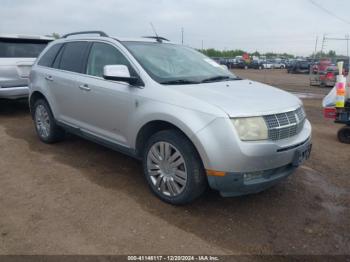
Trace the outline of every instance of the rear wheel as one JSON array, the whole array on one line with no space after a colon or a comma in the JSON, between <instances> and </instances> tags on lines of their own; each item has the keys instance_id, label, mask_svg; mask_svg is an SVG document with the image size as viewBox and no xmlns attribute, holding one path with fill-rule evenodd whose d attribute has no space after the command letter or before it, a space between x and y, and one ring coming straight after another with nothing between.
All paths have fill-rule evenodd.
<instances>
[{"instance_id":1,"label":"rear wheel","mask_svg":"<svg viewBox=\"0 0 350 262\"><path fill-rule=\"evenodd\" d=\"M343 143L350 144L350 126L346 126L342 128L338 131L338 140Z\"/></svg>"},{"instance_id":2,"label":"rear wheel","mask_svg":"<svg viewBox=\"0 0 350 262\"><path fill-rule=\"evenodd\" d=\"M40 140L46 143L54 143L59 141L63 139L65 134L64 130L57 125L54 118L50 108L47 102L43 99L38 99L35 103L33 108L33 112L36 131L38 136Z\"/></svg>"},{"instance_id":3,"label":"rear wheel","mask_svg":"<svg viewBox=\"0 0 350 262\"><path fill-rule=\"evenodd\" d=\"M185 204L191 202L202 194L207 187L207 183L204 170L199 156L191 142L181 132L174 130L165 130L157 133L150 138L145 149L143 159L143 167L145 176L149 186L155 195L165 202L176 205Z\"/></svg>"}]
</instances>

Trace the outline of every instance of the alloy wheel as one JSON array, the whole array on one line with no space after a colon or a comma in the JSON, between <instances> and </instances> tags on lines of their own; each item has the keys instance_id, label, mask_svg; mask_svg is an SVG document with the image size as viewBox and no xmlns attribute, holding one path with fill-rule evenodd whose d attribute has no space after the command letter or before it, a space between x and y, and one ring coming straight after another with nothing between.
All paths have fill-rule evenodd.
<instances>
[{"instance_id":1,"label":"alloy wheel","mask_svg":"<svg viewBox=\"0 0 350 262\"><path fill-rule=\"evenodd\" d=\"M177 196L183 192L186 186L187 182L187 175L186 164L184 158L178 149L170 143L161 141L156 143L151 146L147 155L147 171L153 186L165 196L173 197Z\"/></svg>"},{"instance_id":2,"label":"alloy wheel","mask_svg":"<svg viewBox=\"0 0 350 262\"><path fill-rule=\"evenodd\" d=\"M50 133L50 118L48 113L46 109L43 105L39 104L36 108L35 113L35 121L37 129L38 132L41 137L45 138L49 137Z\"/></svg>"}]
</instances>

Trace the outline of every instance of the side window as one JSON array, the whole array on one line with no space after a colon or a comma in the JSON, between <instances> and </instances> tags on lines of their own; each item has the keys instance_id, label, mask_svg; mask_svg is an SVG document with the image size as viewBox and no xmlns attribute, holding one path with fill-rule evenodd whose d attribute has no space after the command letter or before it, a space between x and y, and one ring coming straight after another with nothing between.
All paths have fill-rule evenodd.
<instances>
[{"instance_id":1,"label":"side window","mask_svg":"<svg viewBox=\"0 0 350 262\"><path fill-rule=\"evenodd\" d=\"M63 45L56 56L56 57L53 63L52 67L58 69L59 69L59 67L62 56L65 46Z\"/></svg>"},{"instance_id":2,"label":"side window","mask_svg":"<svg viewBox=\"0 0 350 262\"><path fill-rule=\"evenodd\" d=\"M103 69L105 65L124 65L128 66L131 75L135 76L136 73L128 61L122 53L114 47L108 44L102 43L94 43L91 49L87 65L87 74L89 75L101 77L103 76Z\"/></svg>"},{"instance_id":3,"label":"side window","mask_svg":"<svg viewBox=\"0 0 350 262\"><path fill-rule=\"evenodd\" d=\"M47 67L51 67L57 55L57 54L62 46L62 44L56 44L49 48L46 53L42 56L38 62L38 65Z\"/></svg>"},{"instance_id":4,"label":"side window","mask_svg":"<svg viewBox=\"0 0 350 262\"><path fill-rule=\"evenodd\" d=\"M84 69L86 50L87 52L88 42L78 41L80 42L70 42L65 44L62 54L59 60L60 60L59 69L75 72L79 73L83 73Z\"/></svg>"}]
</instances>

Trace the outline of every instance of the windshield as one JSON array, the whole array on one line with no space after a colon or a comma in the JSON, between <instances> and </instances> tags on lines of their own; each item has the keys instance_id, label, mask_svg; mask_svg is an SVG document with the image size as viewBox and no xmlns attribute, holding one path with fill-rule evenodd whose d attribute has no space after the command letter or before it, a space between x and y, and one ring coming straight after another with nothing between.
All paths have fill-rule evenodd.
<instances>
[{"instance_id":1,"label":"windshield","mask_svg":"<svg viewBox=\"0 0 350 262\"><path fill-rule=\"evenodd\" d=\"M48 42L49 41L44 41L42 40L38 41L34 40L18 39L9 39L3 38L5 39L0 39L0 57L3 58L17 58L15 57L24 58L36 58L46 46Z\"/></svg>"},{"instance_id":2,"label":"windshield","mask_svg":"<svg viewBox=\"0 0 350 262\"><path fill-rule=\"evenodd\" d=\"M189 47L172 44L140 42L124 42L125 45L149 75L157 82L163 84L190 84L206 82L211 82L233 80L238 79L237 77L211 59L197 51Z\"/></svg>"}]
</instances>

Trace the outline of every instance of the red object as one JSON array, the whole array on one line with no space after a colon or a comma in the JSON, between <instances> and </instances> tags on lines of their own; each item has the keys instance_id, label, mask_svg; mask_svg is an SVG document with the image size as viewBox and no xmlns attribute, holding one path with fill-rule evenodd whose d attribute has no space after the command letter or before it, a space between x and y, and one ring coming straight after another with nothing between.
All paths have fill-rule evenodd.
<instances>
[{"instance_id":1,"label":"red object","mask_svg":"<svg viewBox=\"0 0 350 262\"><path fill-rule=\"evenodd\" d=\"M326 77L325 75L326 79L332 80L334 77L334 73L332 72L327 72Z\"/></svg>"},{"instance_id":2,"label":"red object","mask_svg":"<svg viewBox=\"0 0 350 262\"><path fill-rule=\"evenodd\" d=\"M332 65L331 61L328 59L321 59L318 63L312 66L312 72L314 73L323 72L327 70L327 67Z\"/></svg>"},{"instance_id":3,"label":"red object","mask_svg":"<svg viewBox=\"0 0 350 262\"><path fill-rule=\"evenodd\" d=\"M249 60L249 54L245 53L242 55L242 56L244 60Z\"/></svg>"},{"instance_id":4,"label":"red object","mask_svg":"<svg viewBox=\"0 0 350 262\"><path fill-rule=\"evenodd\" d=\"M336 119L336 108L331 107L333 108L331 108L327 107L329 108L324 108L324 118L331 119Z\"/></svg>"}]
</instances>

